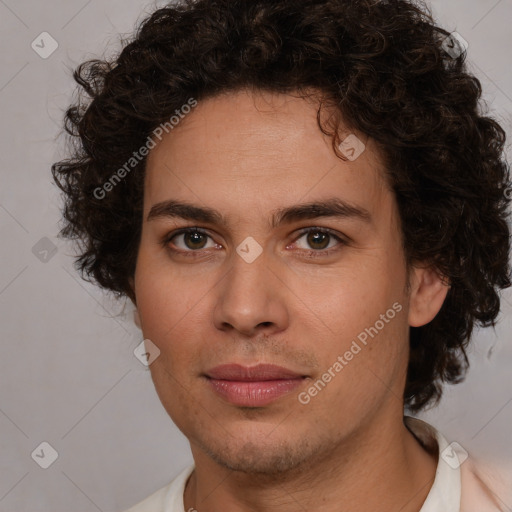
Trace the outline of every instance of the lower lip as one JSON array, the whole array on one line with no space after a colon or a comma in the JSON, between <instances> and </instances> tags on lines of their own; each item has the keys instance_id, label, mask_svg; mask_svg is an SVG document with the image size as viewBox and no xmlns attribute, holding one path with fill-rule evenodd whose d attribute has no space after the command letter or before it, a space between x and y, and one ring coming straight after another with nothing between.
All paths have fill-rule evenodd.
<instances>
[{"instance_id":1,"label":"lower lip","mask_svg":"<svg viewBox=\"0 0 512 512\"><path fill-rule=\"evenodd\" d=\"M259 407L264 406L272 402L296 389L304 381L301 377L293 379L287 379L264 381L233 381L213 379L209 378L208 382L215 392L234 405L250 407Z\"/></svg>"}]
</instances>

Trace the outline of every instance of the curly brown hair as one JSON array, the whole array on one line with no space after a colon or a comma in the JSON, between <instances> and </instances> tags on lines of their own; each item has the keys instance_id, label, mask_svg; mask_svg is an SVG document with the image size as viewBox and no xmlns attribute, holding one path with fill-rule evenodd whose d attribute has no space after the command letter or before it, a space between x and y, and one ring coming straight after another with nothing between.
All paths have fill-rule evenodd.
<instances>
[{"instance_id":1,"label":"curly brown hair","mask_svg":"<svg viewBox=\"0 0 512 512\"><path fill-rule=\"evenodd\" d=\"M450 56L443 41L451 34L435 24L430 10L424 3L401 0L188 0L159 9L142 21L135 34L114 59L84 61L73 73L82 93L65 114L65 128L71 139L71 157L52 165L52 175L65 196L61 236L76 240L81 251L74 264L85 279L136 302L129 280L134 274L141 229L145 157L99 199L98 192L157 128L193 97L199 100L245 87L291 94L315 90L343 116L343 123L373 138L383 153L388 180L395 194L401 220L404 250L408 266L420 262L433 265L451 286L440 313L426 326L410 328L410 356L403 404L413 412L438 403L442 393L442 382L461 382L469 365L466 351L475 323L494 326L500 307L499 288L510 287L508 207L509 201L509 167L503 155L505 132L496 121L480 112L481 83L465 69L466 52ZM340 141L337 126L323 127L318 114L319 129L332 137L334 151Z\"/></svg>"}]
</instances>

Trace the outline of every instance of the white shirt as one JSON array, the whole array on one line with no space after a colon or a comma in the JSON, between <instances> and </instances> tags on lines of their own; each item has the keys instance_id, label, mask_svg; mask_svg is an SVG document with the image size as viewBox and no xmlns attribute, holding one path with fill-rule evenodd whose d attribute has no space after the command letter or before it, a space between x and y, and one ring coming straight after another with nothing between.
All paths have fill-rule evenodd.
<instances>
[{"instance_id":1,"label":"white shirt","mask_svg":"<svg viewBox=\"0 0 512 512\"><path fill-rule=\"evenodd\" d=\"M453 443L449 444L443 435L432 426L422 420L405 415L404 420L407 427L426 448L437 450L438 454L438 462L435 478L429 493L422 507L419 512L504 512L509 510L499 498L481 479L471 459L460 445ZM185 512L183 498L185 487L188 479L194 469L194 464L185 469L170 483L125 512Z\"/></svg>"}]
</instances>

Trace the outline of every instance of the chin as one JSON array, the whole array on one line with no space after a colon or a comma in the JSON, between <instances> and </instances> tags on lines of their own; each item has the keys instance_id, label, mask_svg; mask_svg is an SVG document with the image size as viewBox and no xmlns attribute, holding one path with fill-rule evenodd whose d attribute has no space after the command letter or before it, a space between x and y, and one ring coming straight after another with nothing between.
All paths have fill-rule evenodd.
<instances>
[{"instance_id":1,"label":"chin","mask_svg":"<svg viewBox=\"0 0 512 512\"><path fill-rule=\"evenodd\" d=\"M310 440L302 439L295 442L288 436L286 440L280 439L276 436L273 440L270 434L258 442L254 440L244 441L234 438L230 438L224 435L220 444L217 440L208 439L197 443L198 447L219 465L230 470L248 474L275 476L293 471L300 471L301 467L305 467L318 452L319 447L311 445Z\"/></svg>"}]
</instances>

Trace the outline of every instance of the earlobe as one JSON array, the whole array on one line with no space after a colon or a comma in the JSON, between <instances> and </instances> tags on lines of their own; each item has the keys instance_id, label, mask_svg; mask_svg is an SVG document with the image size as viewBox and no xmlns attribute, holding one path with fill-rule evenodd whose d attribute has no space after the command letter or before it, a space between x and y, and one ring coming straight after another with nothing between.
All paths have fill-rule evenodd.
<instances>
[{"instance_id":1,"label":"earlobe","mask_svg":"<svg viewBox=\"0 0 512 512\"><path fill-rule=\"evenodd\" d=\"M435 318L443 304L450 286L442 276L432 267L416 267L412 269L411 278L411 289L409 303L409 308L408 321L410 326L415 327L419 327L425 325Z\"/></svg>"}]
</instances>

